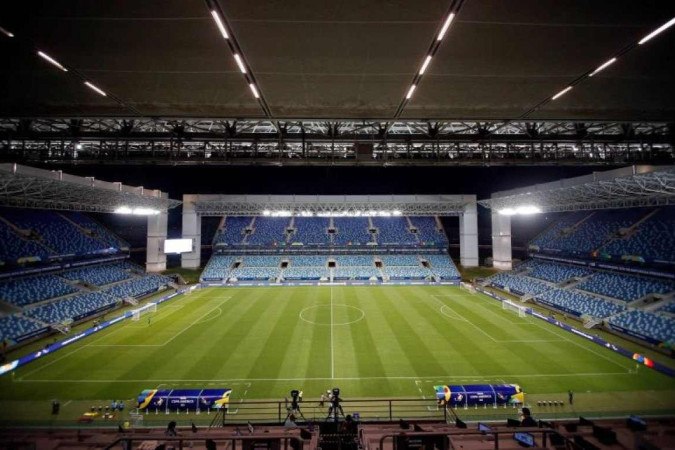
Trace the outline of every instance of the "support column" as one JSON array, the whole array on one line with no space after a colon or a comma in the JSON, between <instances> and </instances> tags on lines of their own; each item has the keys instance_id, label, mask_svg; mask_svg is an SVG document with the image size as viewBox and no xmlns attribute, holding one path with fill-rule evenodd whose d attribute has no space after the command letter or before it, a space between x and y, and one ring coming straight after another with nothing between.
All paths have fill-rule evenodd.
<instances>
[{"instance_id":1,"label":"support column","mask_svg":"<svg viewBox=\"0 0 675 450\"><path fill-rule=\"evenodd\" d=\"M181 268L196 269L200 267L201 257L201 216L196 213L195 207L195 203L198 198L198 195L189 194L183 195L182 236L183 239L191 239L193 251L189 253L183 253L181 256Z\"/></svg>"},{"instance_id":2,"label":"support column","mask_svg":"<svg viewBox=\"0 0 675 450\"><path fill-rule=\"evenodd\" d=\"M166 270L166 255L164 252L164 242L167 236L167 225L168 213L165 211L159 214L147 216L147 241L146 272L160 272Z\"/></svg>"},{"instance_id":3,"label":"support column","mask_svg":"<svg viewBox=\"0 0 675 450\"><path fill-rule=\"evenodd\" d=\"M511 225L511 220L510 216L498 214L496 211L492 210L492 241L493 267L502 270L512 270Z\"/></svg>"},{"instance_id":4,"label":"support column","mask_svg":"<svg viewBox=\"0 0 675 450\"><path fill-rule=\"evenodd\" d=\"M479 265L478 242L477 217L477 205L475 196L469 196L470 200L465 206L459 221L460 229L460 262L463 267L476 267Z\"/></svg>"}]
</instances>

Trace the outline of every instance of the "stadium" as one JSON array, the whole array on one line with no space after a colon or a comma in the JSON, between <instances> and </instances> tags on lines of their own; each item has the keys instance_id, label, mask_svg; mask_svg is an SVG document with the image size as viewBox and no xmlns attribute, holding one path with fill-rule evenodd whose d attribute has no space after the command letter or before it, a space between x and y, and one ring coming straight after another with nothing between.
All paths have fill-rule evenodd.
<instances>
[{"instance_id":1,"label":"stadium","mask_svg":"<svg viewBox=\"0 0 675 450\"><path fill-rule=\"evenodd\" d=\"M675 442L675 173L675 6L669 2L498 2L487 0L241 2L237 0L20 2L0 16L0 48L4 62L0 111L0 443L3 448L96 449L213 448L250 449L512 449L527 447L573 450L674 448Z\"/></svg>"}]
</instances>

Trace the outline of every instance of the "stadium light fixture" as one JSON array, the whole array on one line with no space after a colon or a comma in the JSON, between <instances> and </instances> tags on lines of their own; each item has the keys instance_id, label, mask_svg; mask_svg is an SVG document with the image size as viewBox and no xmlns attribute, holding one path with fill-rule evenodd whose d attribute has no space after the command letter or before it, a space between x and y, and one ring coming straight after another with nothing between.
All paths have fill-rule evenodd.
<instances>
[{"instance_id":1,"label":"stadium light fixture","mask_svg":"<svg viewBox=\"0 0 675 450\"><path fill-rule=\"evenodd\" d=\"M443 26L437 38L438 41L442 40L444 37L453 20L455 16L455 13L450 13Z\"/></svg>"},{"instance_id":2,"label":"stadium light fixture","mask_svg":"<svg viewBox=\"0 0 675 450\"><path fill-rule=\"evenodd\" d=\"M425 72L428 66L431 61L432 57L431 55L428 55L425 60L421 68L420 67L419 75L423 75Z\"/></svg>"},{"instance_id":3,"label":"stadium light fixture","mask_svg":"<svg viewBox=\"0 0 675 450\"><path fill-rule=\"evenodd\" d=\"M519 206L515 208L505 208L498 210L498 214L503 215L509 216L520 215L528 215L537 214L542 212L540 208L536 206L530 205L522 205L524 206Z\"/></svg>"},{"instance_id":4,"label":"stadium light fixture","mask_svg":"<svg viewBox=\"0 0 675 450\"><path fill-rule=\"evenodd\" d=\"M99 94L103 96L107 96L107 94L102 90L98 87L96 86L92 83L88 81L85 81L84 84Z\"/></svg>"},{"instance_id":5,"label":"stadium light fixture","mask_svg":"<svg viewBox=\"0 0 675 450\"><path fill-rule=\"evenodd\" d=\"M10 38L13 38L15 35L11 32L8 30L2 27L0 27L0 32L6 36Z\"/></svg>"},{"instance_id":6,"label":"stadium light fixture","mask_svg":"<svg viewBox=\"0 0 675 450\"><path fill-rule=\"evenodd\" d=\"M253 94L256 99L259 99L260 97L259 93L254 83L250 83L249 86Z\"/></svg>"},{"instance_id":7,"label":"stadium light fixture","mask_svg":"<svg viewBox=\"0 0 675 450\"><path fill-rule=\"evenodd\" d=\"M669 28L674 25L675 25L675 17L673 17L673 18L646 36L641 39L637 44L641 45L647 42L656 36Z\"/></svg>"},{"instance_id":8,"label":"stadium light fixture","mask_svg":"<svg viewBox=\"0 0 675 450\"><path fill-rule=\"evenodd\" d=\"M246 68L244 65L240 55L236 53L234 54L234 58L240 70L243 74L246 74Z\"/></svg>"},{"instance_id":9,"label":"stadium light fixture","mask_svg":"<svg viewBox=\"0 0 675 450\"><path fill-rule=\"evenodd\" d=\"M47 54L41 51L38 51L37 54L42 58L51 64L55 66L65 72L69 71L61 64L53 58Z\"/></svg>"},{"instance_id":10,"label":"stadium light fixture","mask_svg":"<svg viewBox=\"0 0 675 450\"><path fill-rule=\"evenodd\" d=\"M569 86L567 87L556 94L551 98L551 100L555 100L563 95L572 89L572 86Z\"/></svg>"},{"instance_id":11,"label":"stadium light fixture","mask_svg":"<svg viewBox=\"0 0 675 450\"><path fill-rule=\"evenodd\" d=\"M590 77L594 76L594 75L603 70L615 62L616 62L617 58L615 57L614 57L602 64L593 71L589 76Z\"/></svg>"},{"instance_id":12,"label":"stadium light fixture","mask_svg":"<svg viewBox=\"0 0 675 450\"><path fill-rule=\"evenodd\" d=\"M212 9L211 12L213 18L224 39L229 40L229 36L223 22L218 13L215 9Z\"/></svg>"},{"instance_id":13,"label":"stadium light fixture","mask_svg":"<svg viewBox=\"0 0 675 450\"><path fill-rule=\"evenodd\" d=\"M269 216L271 215L271 211L269 210L263 210L263 215L265 216Z\"/></svg>"},{"instance_id":14,"label":"stadium light fixture","mask_svg":"<svg viewBox=\"0 0 675 450\"><path fill-rule=\"evenodd\" d=\"M150 208L137 207L133 209L127 206L122 206L117 208L114 212L117 214L145 215L156 215L160 213L160 211Z\"/></svg>"},{"instance_id":15,"label":"stadium light fixture","mask_svg":"<svg viewBox=\"0 0 675 450\"><path fill-rule=\"evenodd\" d=\"M406 96L406 99L410 99L411 98L416 87L416 86L414 83L409 89L409 90Z\"/></svg>"}]
</instances>

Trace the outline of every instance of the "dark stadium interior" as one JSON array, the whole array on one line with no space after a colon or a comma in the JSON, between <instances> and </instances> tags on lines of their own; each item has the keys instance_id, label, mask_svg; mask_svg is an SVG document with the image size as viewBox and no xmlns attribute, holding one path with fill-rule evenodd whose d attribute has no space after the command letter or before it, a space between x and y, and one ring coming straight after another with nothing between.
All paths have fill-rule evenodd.
<instances>
[{"instance_id":1,"label":"dark stadium interior","mask_svg":"<svg viewBox=\"0 0 675 450\"><path fill-rule=\"evenodd\" d=\"M675 0L34 0L3 2L0 21L0 448L66 450L132 449L327 450L516 450L527 447L555 450L675 449Z\"/></svg>"}]
</instances>

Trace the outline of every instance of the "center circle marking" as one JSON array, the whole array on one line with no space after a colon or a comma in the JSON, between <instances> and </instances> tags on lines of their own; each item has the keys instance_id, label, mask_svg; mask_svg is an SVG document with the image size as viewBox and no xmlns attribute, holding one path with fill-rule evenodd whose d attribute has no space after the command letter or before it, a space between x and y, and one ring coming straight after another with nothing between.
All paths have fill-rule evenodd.
<instances>
[{"instance_id":1,"label":"center circle marking","mask_svg":"<svg viewBox=\"0 0 675 450\"><path fill-rule=\"evenodd\" d=\"M331 305L315 305L303 309L299 314L299 318L304 321L311 324L318 325L331 325L332 322L317 322L313 320L309 319L305 317L305 313L313 309L322 308L326 308L330 309ZM350 308L356 310L360 312L360 316L353 320L347 322L343 322L333 321L332 325L349 325L357 322L362 320L365 316L365 312L361 309L350 305L333 305L333 310L340 308Z\"/></svg>"}]
</instances>

